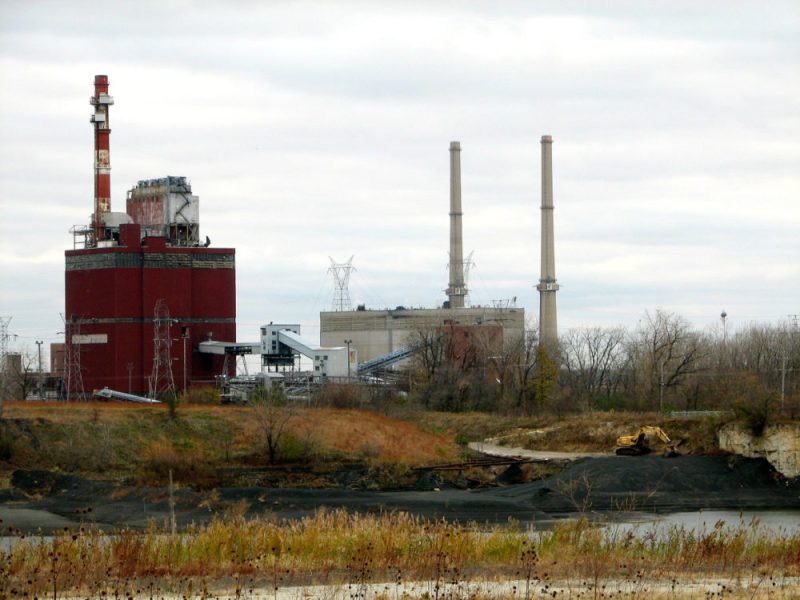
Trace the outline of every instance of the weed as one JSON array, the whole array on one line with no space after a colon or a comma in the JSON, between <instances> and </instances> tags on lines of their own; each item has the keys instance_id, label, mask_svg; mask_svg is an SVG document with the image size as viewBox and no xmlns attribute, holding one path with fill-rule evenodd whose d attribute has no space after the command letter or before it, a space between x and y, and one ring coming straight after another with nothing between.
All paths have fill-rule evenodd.
<instances>
[{"instance_id":1,"label":"weed","mask_svg":"<svg viewBox=\"0 0 800 600\"><path fill-rule=\"evenodd\" d=\"M516 524L488 529L420 519L404 513L353 516L342 511L321 511L312 517L286 522L245 518L246 507L171 536L169 529L152 524L144 533L124 530L108 534L92 527L31 539L13 532L0 557L0 597L141 597L161 597L169 590L197 594L212 581L231 580L236 598L248 597L259 577L266 578L274 599L295 573L303 573L304 581L327 580L331 573L342 573L352 599L364 600L373 581L388 577L395 582L395 591L399 598L410 591L401 584L410 578L428 582L425 592L431 600L447 600L469 597L470 573L505 573L517 576L525 598L564 595L553 583L557 577L573 580L577 597L608 597L611 572L636 597L644 597L655 580L670 588L685 574L719 576L738 581L755 597L791 586L782 573L797 577L800 552L800 532L765 533L755 522L732 527L722 524L699 534L677 528L631 536L591 526L585 519L562 523L551 530L537 533L521 532Z\"/></svg>"}]
</instances>

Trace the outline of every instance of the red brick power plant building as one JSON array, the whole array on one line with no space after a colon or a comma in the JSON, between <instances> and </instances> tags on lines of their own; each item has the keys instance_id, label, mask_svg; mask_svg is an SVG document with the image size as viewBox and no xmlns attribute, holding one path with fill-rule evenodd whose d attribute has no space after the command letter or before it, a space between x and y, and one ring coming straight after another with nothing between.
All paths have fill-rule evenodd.
<instances>
[{"instance_id":1,"label":"red brick power plant building","mask_svg":"<svg viewBox=\"0 0 800 600\"><path fill-rule=\"evenodd\" d=\"M141 181L128 193L126 213L112 212L110 194L109 109L114 99L108 95L108 77L95 76L95 93L90 100L96 111L91 119L95 134L95 201L90 226L73 228L75 248L66 251L65 294L65 387L71 397L105 387L124 392L152 396L196 386L212 384L225 368L223 356L199 353L198 344L209 339L236 342L235 250L231 248L210 248L208 238L200 242L199 200L184 176Z\"/></svg>"}]
</instances>

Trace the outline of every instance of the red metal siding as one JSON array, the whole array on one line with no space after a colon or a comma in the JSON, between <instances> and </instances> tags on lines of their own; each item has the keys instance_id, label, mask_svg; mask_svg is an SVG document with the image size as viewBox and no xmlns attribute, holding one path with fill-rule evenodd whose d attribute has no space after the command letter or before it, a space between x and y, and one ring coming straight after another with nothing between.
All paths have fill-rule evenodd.
<instances>
[{"instance_id":1,"label":"red metal siding","mask_svg":"<svg viewBox=\"0 0 800 600\"><path fill-rule=\"evenodd\" d=\"M189 336L186 345L186 370L190 384L211 383L222 370L223 357L198 354L194 348L210 334L215 340L236 341L235 269L233 249L187 248L167 248L159 238L148 238L142 248L117 247L66 251L65 298L67 318L76 321L69 328L72 334L107 334L107 343L87 343L80 346L80 363L84 389L88 392L105 386L122 391L129 390L129 363L131 367L130 389L134 393L146 393L153 362L154 308L157 300L164 298L174 321L171 325L173 376L177 387L182 390L184 369L182 331L185 327ZM208 263L214 259L227 261L212 268ZM102 266L141 263L134 266Z\"/></svg>"},{"instance_id":2,"label":"red metal siding","mask_svg":"<svg viewBox=\"0 0 800 600\"><path fill-rule=\"evenodd\" d=\"M157 226L163 226L165 213L164 201L163 197L158 197L154 196L134 200L128 199L126 203L126 211L135 223L148 227Z\"/></svg>"}]
</instances>

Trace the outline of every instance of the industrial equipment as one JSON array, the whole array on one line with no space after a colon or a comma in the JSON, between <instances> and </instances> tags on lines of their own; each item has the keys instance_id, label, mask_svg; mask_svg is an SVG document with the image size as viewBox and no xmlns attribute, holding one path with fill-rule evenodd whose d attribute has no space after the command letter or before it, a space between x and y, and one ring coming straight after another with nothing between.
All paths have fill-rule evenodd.
<instances>
[{"instance_id":1,"label":"industrial equipment","mask_svg":"<svg viewBox=\"0 0 800 600\"><path fill-rule=\"evenodd\" d=\"M668 457L674 457L679 455L675 447L679 444L675 444L662 428L655 426L642 426L633 435L623 435L619 437L616 442L617 447L615 453L622 456L639 456L652 452L652 448L649 443L653 436L657 437L666 447L664 455Z\"/></svg>"}]
</instances>

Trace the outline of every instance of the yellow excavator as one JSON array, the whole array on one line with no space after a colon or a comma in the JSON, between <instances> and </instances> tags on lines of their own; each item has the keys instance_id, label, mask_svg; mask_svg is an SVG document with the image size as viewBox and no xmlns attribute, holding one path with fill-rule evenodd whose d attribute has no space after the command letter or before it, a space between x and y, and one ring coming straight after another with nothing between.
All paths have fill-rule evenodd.
<instances>
[{"instance_id":1,"label":"yellow excavator","mask_svg":"<svg viewBox=\"0 0 800 600\"><path fill-rule=\"evenodd\" d=\"M667 446L663 456L672 457L680 456L675 447L679 444L674 443L664 430L659 427L653 426L642 426L633 435L623 435L619 437L616 442L617 447L615 453L622 456L640 456L652 452L652 448L650 445L650 439L656 437Z\"/></svg>"}]
</instances>

